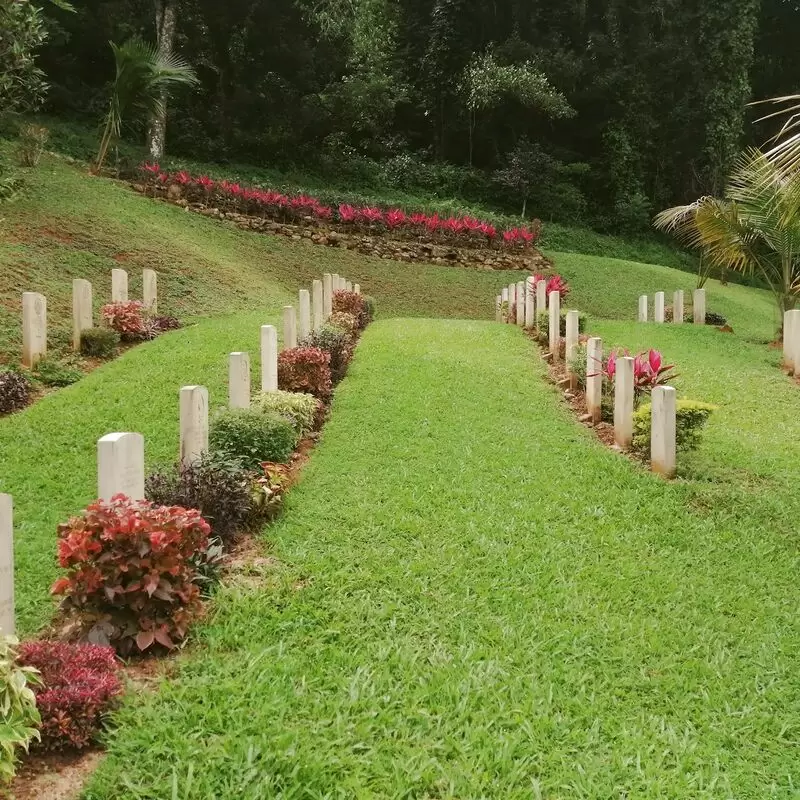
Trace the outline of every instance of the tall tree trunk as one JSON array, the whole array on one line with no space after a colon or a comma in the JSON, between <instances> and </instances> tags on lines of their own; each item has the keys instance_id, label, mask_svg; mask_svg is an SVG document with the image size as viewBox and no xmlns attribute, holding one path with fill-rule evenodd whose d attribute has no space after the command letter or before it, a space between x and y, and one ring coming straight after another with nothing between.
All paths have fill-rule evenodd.
<instances>
[{"instance_id":1,"label":"tall tree trunk","mask_svg":"<svg viewBox=\"0 0 800 800\"><path fill-rule=\"evenodd\" d=\"M155 0L155 16L158 52L163 58L172 54L176 24L176 8L177 0ZM165 145L166 121L167 112L166 107L167 95L162 93L160 110L152 116L149 123L148 138L148 144L151 160L157 161L163 157Z\"/></svg>"}]
</instances>

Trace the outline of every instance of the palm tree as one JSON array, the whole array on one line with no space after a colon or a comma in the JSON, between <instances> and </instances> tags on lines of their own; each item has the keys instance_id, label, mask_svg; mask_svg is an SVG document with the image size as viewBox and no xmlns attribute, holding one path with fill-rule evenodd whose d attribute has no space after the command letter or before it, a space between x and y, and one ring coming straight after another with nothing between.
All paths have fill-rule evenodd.
<instances>
[{"instance_id":1,"label":"palm tree","mask_svg":"<svg viewBox=\"0 0 800 800\"><path fill-rule=\"evenodd\" d=\"M123 120L131 110L138 110L150 116L159 114L170 91L180 85L196 85L199 81L190 66L176 56L159 53L158 48L137 38L133 38L121 45L110 43L114 54L116 69L105 127L94 170L100 171L111 143L120 137Z\"/></svg>"},{"instance_id":2,"label":"palm tree","mask_svg":"<svg viewBox=\"0 0 800 800\"><path fill-rule=\"evenodd\" d=\"M786 165L756 149L749 149L740 156L736 163L723 199L707 196L692 203L662 211L654 220L655 227L674 234L687 246L700 249L707 262L721 269L729 268L745 274L758 274L770 286L781 314L796 305L800 288L800 170Z\"/></svg>"}]
</instances>

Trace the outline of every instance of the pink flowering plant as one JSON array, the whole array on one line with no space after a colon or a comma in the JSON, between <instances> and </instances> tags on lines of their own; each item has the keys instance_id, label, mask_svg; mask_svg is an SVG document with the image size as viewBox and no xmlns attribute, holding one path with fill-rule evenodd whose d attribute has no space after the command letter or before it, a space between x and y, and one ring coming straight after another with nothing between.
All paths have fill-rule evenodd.
<instances>
[{"instance_id":1,"label":"pink flowering plant","mask_svg":"<svg viewBox=\"0 0 800 800\"><path fill-rule=\"evenodd\" d=\"M645 396L650 394L655 387L668 384L677 377L674 364L665 364L661 353L653 349L634 355L634 390L637 404ZM612 392L614 379L616 372L616 362L619 357L630 357L630 352L626 349L618 351L612 350L602 366L602 373L604 381L604 391Z\"/></svg>"},{"instance_id":2,"label":"pink flowering plant","mask_svg":"<svg viewBox=\"0 0 800 800\"><path fill-rule=\"evenodd\" d=\"M535 246L541 235L541 222L535 219L530 225L498 230L494 224L469 215L442 217L436 211L432 214L395 208L382 209L375 206L358 206L343 202L335 208L325 204L318 198L305 194L292 195L268 189L249 187L225 180L216 181L206 175L194 176L185 171L167 172L158 164L144 163L139 170L148 190L157 195L166 194L173 186L179 188L179 195L191 203L214 205L224 211L256 216L282 223L304 225L325 222L347 231L378 234L390 232L393 237L415 239L427 242L472 247L496 247L504 250L525 252Z\"/></svg>"}]
</instances>

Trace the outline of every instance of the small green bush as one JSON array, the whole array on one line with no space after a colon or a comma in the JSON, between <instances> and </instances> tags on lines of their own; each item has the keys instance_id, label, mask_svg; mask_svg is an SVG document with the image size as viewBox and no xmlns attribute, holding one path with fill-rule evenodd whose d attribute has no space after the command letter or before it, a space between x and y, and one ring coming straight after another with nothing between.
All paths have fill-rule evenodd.
<instances>
[{"instance_id":1,"label":"small green bush","mask_svg":"<svg viewBox=\"0 0 800 800\"><path fill-rule=\"evenodd\" d=\"M46 386L55 387L61 387L73 384L80 380L83 376L83 372L78 368L67 362L51 358L46 358L41 360L37 363L33 373L36 379Z\"/></svg>"},{"instance_id":2,"label":"small green bush","mask_svg":"<svg viewBox=\"0 0 800 800\"><path fill-rule=\"evenodd\" d=\"M265 413L277 413L290 421L300 436L306 435L315 429L319 420L322 404L312 394L282 391L260 393L254 400L253 404L256 409Z\"/></svg>"},{"instance_id":3,"label":"small green bush","mask_svg":"<svg viewBox=\"0 0 800 800\"><path fill-rule=\"evenodd\" d=\"M209 443L211 452L217 456L237 460L244 468L253 468L262 462L269 461L284 463L289 459L298 442L298 435L292 423L284 417L276 413L266 413L254 408L248 409L227 409L222 411L214 418L210 432Z\"/></svg>"},{"instance_id":4,"label":"small green bush","mask_svg":"<svg viewBox=\"0 0 800 800\"><path fill-rule=\"evenodd\" d=\"M676 444L678 449L684 452L694 450L699 446L702 431L711 413L718 407L703 402L690 400L678 400L676 404ZM640 406L634 415L633 449L645 455L649 455L651 436L651 404L647 403Z\"/></svg>"},{"instance_id":5,"label":"small green bush","mask_svg":"<svg viewBox=\"0 0 800 800\"><path fill-rule=\"evenodd\" d=\"M537 323L540 334L543 330L546 334L549 330L549 311L546 310L537 312ZM583 312L579 312L579 334L585 334L588 322L588 316ZM560 330L562 338L566 336L566 320L567 310L561 310L560 315Z\"/></svg>"},{"instance_id":6,"label":"small green bush","mask_svg":"<svg viewBox=\"0 0 800 800\"><path fill-rule=\"evenodd\" d=\"M31 401L31 383L27 376L14 370L0 370L0 414L5 414L24 409Z\"/></svg>"},{"instance_id":7,"label":"small green bush","mask_svg":"<svg viewBox=\"0 0 800 800\"><path fill-rule=\"evenodd\" d=\"M318 348L330 354L330 367L332 383L336 384L342 380L346 374L348 365L352 355L352 338L346 330L326 323L320 330L314 331L299 344L303 348Z\"/></svg>"},{"instance_id":8,"label":"small green bush","mask_svg":"<svg viewBox=\"0 0 800 800\"><path fill-rule=\"evenodd\" d=\"M27 752L31 743L39 738L38 727L41 721L32 687L40 683L38 673L34 668L19 666L17 648L18 642L15 638L0 636L0 791L14 776L18 750Z\"/></svg>"},{"instance_id":9,"label":"small green bush","mask_svg":"<svg viewBox=\"0 0 800 800\"><path fill-rule=\"evenodd\" d=\"M111 358L115 353L120 341L120 335L115 331L110 328L102 327L95 327L83 331L81 335L80 346L81 354L87 357L106 359Z\"/></svg>"}]
</instances>

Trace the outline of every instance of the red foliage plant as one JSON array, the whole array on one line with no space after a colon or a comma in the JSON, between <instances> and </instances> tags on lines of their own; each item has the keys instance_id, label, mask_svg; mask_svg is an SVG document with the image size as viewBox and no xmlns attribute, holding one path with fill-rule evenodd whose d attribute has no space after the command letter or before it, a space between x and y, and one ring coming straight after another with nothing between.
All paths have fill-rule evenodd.
<instances>
[{"instance_id":1,"label":"red foliage plant","mask_svg":"<svg viewBox=\"0 0 800 800\"><path fill-rule=\"evenodd\" d=\"M208 549L210 528L197 510L160 506L144 501L137 502L118 494L108 503L99 501L58 528L58 554L61 567L67 570L67 575L55 582L52 593L65 596L64 606L90 614L96 619L95 627L120 653L128 654L136 647L142 652L156 643L170 650L185 637L189 624L200 614L201 604L196 559Z\"/></svg>"},{"instance_id":2,"label":"red foliage plant","mask_svg":"<svg viewBox=\"0 0 800 800\"><path fill-rule=\"evenodd\" d=\"M553 291L558 291L562 300L566 298L570 292L570 286L562 276L558 274L553 275L549 277L536 273L533 277L534 288L538 282L544 280L547 282L546 291L547 297Z\"/></svg>"},{"instance_id":3,"label":"red foliage plant","mask_svg":"<svg viewBox=\"0 0 800 800\"><path fill-rule=\"evenodd\" d=\"M256 214L282 221L303 224L311 220L331 220L346 228L376 232L390 231L397 236L415 237L426 236L435 241L472 246L499 246L514 250L526 250L535 244L540 236L541 224L539 220L532 221L528 227L513 227L501 232L491 223L468 216L439 217L438 213L408 212L399 208L382 209L374 206L358 207L344 202L334 209L323 204L319 198L303 194L291 196L274 190L243 186L226 181L215 182L207 176L193 177L184 171L172 173L164 173L158 164L145 164L139 167L145 180L160 191L169 186L177 186L188 200L198 202L212 202L227 210L236 210L242 213Z\"/></svg>"},{"instance_id":4,"label":"red foliage plant","mask_svg":"<svg viewBox=\"0 0 800 800\"><path fill-rule=\"evenodd\" d=\"M51 641L34 641L21 644L19 648L19 660L22 665L36 668L41 674L41 685L34 686L37 706L41 716L41 748L53 751L69 747L83 749L92 743L106 715L122 691L118 662L112 648L88 644L73 644Z\"/></svg>"},{"instance_id":5,"label":"red foliage plant","mask_svg":"<svg viewBox=\"0 0 800 800\"><path fill-rule=\"evenodd\" d=\"M358 293L340 290L333 293L332 300L332 308L333 312L341 312L353 315L357 320L361 320L364 315L365 304L363 295Z\"/></svg>"},{"instance_id":6,"label":"red foliage plant","mask_svg":"<svg viewBox=\"0 0 800 800\"><path fill-rule=\"evenodd\" d=\"M101 314L105 322L123 338L134 339L143 337L146 332L146 327L143 309L143 303L138 301L111 303L103 306Z\"/></svg>"},{"instance_id":7,"label":"red foliage plant","mask_svg":"<svg viewBox=\"0 0 800 800\"><path fill-rule=\"evenodd\" d=\"M330 363L330 354L316 347L297 347L280 352L278 359L278 385L281 390L308 393L324 401L329 398L332 390Z\"/></svg>"},{"instance_id":8,"label":"red foliage plant","mask_svg":"<svg viewBox=\"0 0 800 800\"><path fill-rule=\"evenodd\" d=\"M637 396L649 394L654 387L667 384L678 375L673 372L675 364L664 364L662 355L658 350L651 349L638 354L634 358L634 389ZM616 360L621 356L630 357L629 350L620 351L611 351L602 369L602 374L609 387L613 385L614 378L616 371Z\"/></svg>"}]
</instances>

